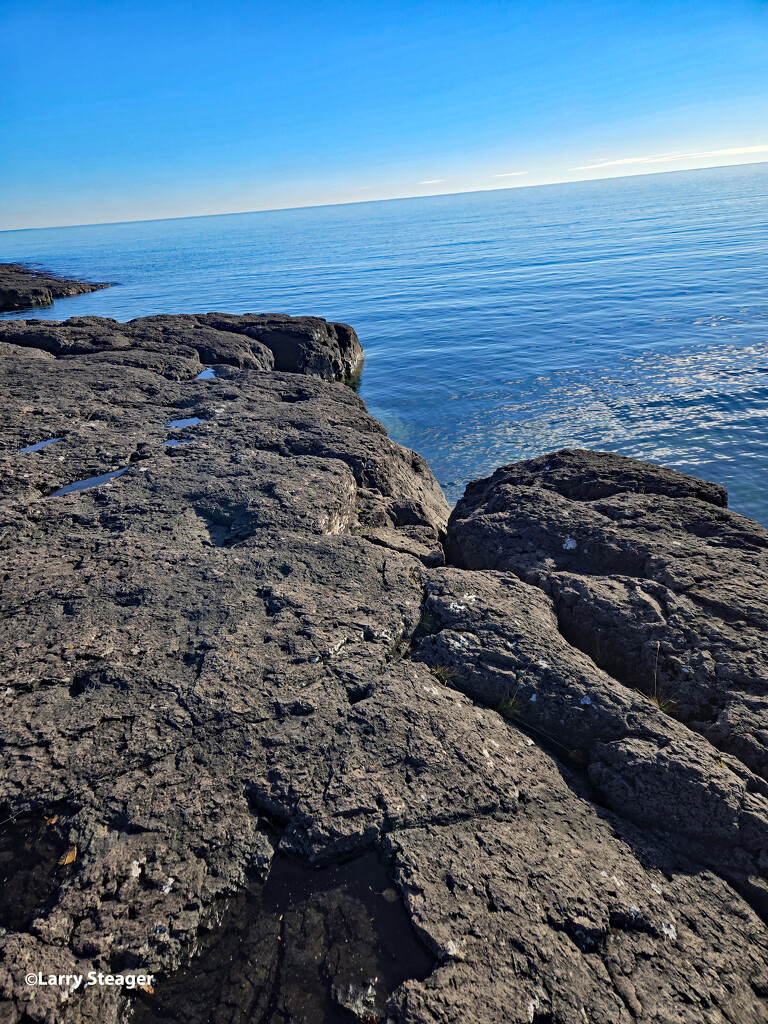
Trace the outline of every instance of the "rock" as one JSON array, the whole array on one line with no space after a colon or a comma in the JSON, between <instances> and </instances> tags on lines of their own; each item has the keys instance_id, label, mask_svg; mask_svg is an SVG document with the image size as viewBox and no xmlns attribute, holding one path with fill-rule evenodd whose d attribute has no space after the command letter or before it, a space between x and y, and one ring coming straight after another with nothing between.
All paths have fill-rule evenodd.
<instances>
[{"instance_id":1,"label":"rock","mask_svg":"<svg viewBox=\"0 0 768 1024\"><path fill-rule=\"evenodd\" d=\"M162 315L138 318L123 324L111 319L90 316L71 318L64 322L37 320L17 320L0 323L0 343L45 351L60 358L85 355L98 356L98 361L148 369L174 381L198 374L204 365L223 365L267 371L274 368L288 372L341 380L352 376L362 365L363 351L356 334L349 325L332 323L316 317L292 317L276 314L245 315L239 316L212 313L199 315ZM92 368L97 360L93 358L88 364Z\"/></svg>"},{"instance_id":2,"label":"rock","mask_svg":"<svg viewBox=\"0 0 768 1024\"><path fill-rule=\"evenodd\" d=\"M273 354L275 369L279 371L316 375L328 379L343 379L356 373L362 364L363 352L355 331L347 324L329 323L318 317L292 317L281 314L270 314L238 316L210 313L199 319L219 331L228 331L254 339L267 347Z\"/></svg>"},{"instance_id":3,"label":"rock","mask_svg":"<svg viewBox=\"0 0 768 1024\"><path fill-rule=\"evenodd\" d=\"M51 305L56 298L72 296L109 287L109 285L62 278L21 264L0 264L0 312L20 310Z\"/></svg>"},{"instance_id":4,"label":"rock","mask_svg":"<svg viewBox=\"0 0 768 1024\"><path fill-rule=\"evenodd\" d=\"M492 477L472 484L451 515L447 542L448 558L461 568L494 571L446 577L446 596L434 609L442 624L469 637L458 672L481 681L464 684L474 694L496 703L517 695L515 711L568 749L579 749L604 801L645 824L665 821L694 856L724 870L768 910L768 889L764 880L768 815L768 750L766 677L768 673L768 531L726 508L726 494L717 486L614 454L564 451L498 470ZM454 608L477 574L474 588L493 588L486 598L495 620L469 632L474 606L447 620L442 608ZM524 608L527 620L518 627L510 617ZM526 649L533 652L532 664L521 673ZM441 633L428 644L445 651ZM488 647L498 653L487 672Z\"/></svg>"},{"instance_id":5,"label":"rock","mask_svg":"<svg viewBox=\"0 0 768 1024\"><path fill-rule=\"evenodd\" d=\"M552 599L559 631L568 643L580 649L629 693L642 693L669 715L762 778L768 780L768 696L765 690L768 662L768 530L728 509L724 488L620 456L566 451L498 470L490 479L472 484L450 518L448 549L454 563L467 568L503 570L540 589Z\"/></svg>"},{"instance_id":6,"label":"rock","mask_svg":"<svg viewBox=\"0 0 768 1024\"><path fill-rule=\"evenodd\" d=\"M412 655L430 665L436 678L489 706L521 726L573 770L585 775L594 797L635 824L665 835L667 844L720 872L762 912L768 914L768 895L763 866L768 839L768 786L734 757L724 758L717 749L642 693L621 684L565 639L559 630L555 607L544 593L508 574L450 569L430 573L423 616Z\"/></svg>"},{"instance_id":7,"label":"rock","mask_svg":"<svg viewBox=\"0 0 768 1024\"><path fill-rule=\"evenodd\" d=\"M621 488L579 502L549 488L530 495L525 516L544 558L517 566L526 519L506 496L531 491L475 486L453 516L423 459L391 442L351 389L331 379L355 363L355 344L337 324L214 315L143 319L127 326L98 318L0 325L4 421L0 509L0 614L6 655L0 706L0 864L6 896L0 899L0 1020L62 1024L332 1020L499 1024L600 1021L764 1022L768 1017L764 781L735 748L665 711L593 659L558 628L557 597L578 578L628 592L631 578L658 604L657 579L615 571L587 574L579 546L597 522L608 532L597 551L622 551L606 508L625 507ZM737 527L757 559L759 530L726 510L724 493L695 481L696 491L631 496L673 503L694 560ZM27 986L26 973L71 971L152 972L154 992ZM745 649L716 617L706 650L747 665ZM729 717L750 722L752 693L725 680ZM573 526L553 539L538 524L558 500L567 503ZM105 475L106 484L53 497L65 485ZM647 573L669 556L645 537ZM671 663L660 632L659 682ZM725 571L714 556L694 571ZM214 368L214 379L196 379L204 364Z\"/></svg>"},{"instance_id":8,"label":"rock","mask_svg":"<svg viewBox=\"0 0 768 1024\"><path fill-rule=\"evenodd\" d=\"M139 994L132 1020L137 1024L160 1019L211 1020L218 1024L246 1019L276 1022L293 1019L322 1024L330 1007L343 1010L343 1020L366 1022L383 1017L387 995L404 979L396 969L396 960L407 960L409 976L427 977L435 963L415 936L402 903L391 909L381 897L381 887L390 884L385 869L374 853L368 853L336 867L317 872L285 857L276 857L266 885L251 885L248 891L230 900L222 918L210 921L200 932L199 951L191 966L175 973L156 994Z\"/></svg>"}]
</instances>

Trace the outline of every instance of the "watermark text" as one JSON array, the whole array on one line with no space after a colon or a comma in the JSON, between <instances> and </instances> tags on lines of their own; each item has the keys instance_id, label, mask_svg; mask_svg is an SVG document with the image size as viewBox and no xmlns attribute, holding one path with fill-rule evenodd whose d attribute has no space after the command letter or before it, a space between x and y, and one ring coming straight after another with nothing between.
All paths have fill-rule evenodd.
<instances>
[{"instance_id":1,"label":"watermark text","mask_svg":"<svg viewBox=\"0 0 768 1024\"><path fill-rule=\"evenodd\" d=\"M99 971L90 971L85 974L78 973L64 974L47 974L43 972L31 972L26 975L25 981L28 986L44 987L48 986L62 988L72 992L82 988L87 988L97 986L124 988L130 990L138 989L151 990L154 982L154 975L147 973L133 973L111 974Z\"/></svg>"}]
</instances>

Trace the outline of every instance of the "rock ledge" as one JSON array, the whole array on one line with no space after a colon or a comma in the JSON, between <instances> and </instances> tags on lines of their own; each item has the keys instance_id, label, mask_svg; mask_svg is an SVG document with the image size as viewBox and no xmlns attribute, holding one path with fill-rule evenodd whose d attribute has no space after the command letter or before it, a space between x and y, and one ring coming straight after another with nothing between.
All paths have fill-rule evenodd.
<instances>
[{"instance_id":1,"label":"rock ledge","mask_svg":"<svg viewBox=\"0 0 768 1024\"><path fill-rule=\"evenodd\" d=\"M0 461L0 619L5 651L0 711L0 1010L1 1024L265 1024L359 1022L397 1024L632 1024L764 1024L768 1019L768 786L766 770L766 530L729 511L722 487L609 454L565 451L500 470L471 486L452 514L424 459L392 442L351 389L334 380L358 366L362 351L352 328L314 318L209 315L141 318L126 325L98 318L0 323L4 431ZM25 975L150 971L154 990L27 985Z\"/></svg>"},{"instance_id":2,"label":"rock ledge","mask_svg":"<svg viewBox=\"0 0 768 1024\"><path fill-rule=\"evenodd\" d=\"M48 306L57 298L73 296L106 288L111 285L102 283L92 283L64 278L21 264L0 264L0 312L4 312Z\"/></svg>"}]
</instances>

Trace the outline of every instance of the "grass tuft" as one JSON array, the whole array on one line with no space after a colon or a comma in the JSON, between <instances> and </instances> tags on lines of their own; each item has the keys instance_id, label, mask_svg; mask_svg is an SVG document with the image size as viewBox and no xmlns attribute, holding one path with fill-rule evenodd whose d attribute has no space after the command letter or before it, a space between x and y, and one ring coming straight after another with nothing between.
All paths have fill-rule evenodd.
<instances>
[{"instance_id":1,"label":"grass tuft","mask_svg":"<svg viewBox=\"0 0 768 1024\"><path fill-rule=\"evenodd\" d=\"M653 694L644 694L645 697L663 713L674 718L675 701L660 694L658 688L658 675L657 675L660 646L660 642L657 641L657 648L654 668L653 685Z\"/></svg>"},{"instance_id":2,"label":"grass tuft","mask_svg":"<svg viewBox=\"0 0 768 1024\"><path fill-rule=\"evenodd\" d=\"M496 709L499 714L508 719L515 719L519 717L522 711L523 702L519 695L519 687L514 693L507 696L501 700Z\"/></svg>"}]
</instances>

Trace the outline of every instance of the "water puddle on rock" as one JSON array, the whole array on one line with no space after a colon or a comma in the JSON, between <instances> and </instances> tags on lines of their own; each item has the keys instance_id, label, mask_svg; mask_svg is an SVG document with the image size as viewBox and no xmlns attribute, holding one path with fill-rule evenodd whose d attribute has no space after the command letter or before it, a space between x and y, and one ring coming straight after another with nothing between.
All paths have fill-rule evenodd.
<instances>
[{"instance_id":1,"label":"water puddle on rock","mask_svg":"<svg viewBox=\"0 0 768 1024\"><path fill-rule=\"evenodd\" d=\"M195 380L206 380L217 379L214 369L212 367L208 367L196 376Z\"/></svg>"},{"instance_id":2,"label":"water puddle on rock","mask_svg":"<svg viewBox=\"0 0 768 1024\"><path fill-rule=\"evenodd\" d=\"M96 487L109 482L126 472L128 466L121 469L108 473L78 481L68 484L51 494L50 497L62 496L76 491L80 491Z\"/></svg>"},{"instance_id":3,"label":"water puddle on rock","mask_svg":"<svg viewBox=\"0 0 768 1024\"><path fill-rule=\"evenodd\" d=\"M62 440L61 436L54 438L42 441L36 443L22 448L17 451L18 454L30 453L39 451L56 442Z\"/></svg>"},{"instance_id":4,"label":"water puddle on rock","mask_svg":"<svg viewBox=\"0 0 768 1024\"><path fill-rule=\"evenodd\" d=\"M138 994L128 1018L131 1024L229 1024L233 1021L264 1024L371 1024L384 1018L387 998L406 978L425 979L436 966L434 958L418 940L400 898L377 854L371 852L349 862L317 871L278 853L266 883L225 902L212 929L200 936L190 966L154 982L154 995Z\"/></svg>"},{"instance_id":5,"label":"water puddle on rock","mask_svg":"<svg viewBox=\"0 0 768 1024\"><path fill-rule=\"evenodd\" d=\"M201 423L207 422L207 420L196 417L188 417L190 418L179 419L170 421L165 425L170 428L181 429L191 426L195 426Z\"/></svg>"},{"instance_id":6,"label":"water puddle on rock","mask_svg":"<svg viewBox=\"0 0 768 1024\"><path fill-rule=\"evenodd\" d=\"M170 439L163 442L162 443L163 446L174 447L186 445L192 443L191 440L186 440Z\"/></svg>"},{"instance_id":7,"label":"water puddle on rock","mask_svg":"<svg viewBox=\"0 0 768 1024\"><path fill-rule=\"evenodd\" d=\"M59 861L67 848L58 826L56 814L47 820L41 815L26 815L4 821L0 828L0 930L26 931L37 915L36 911L57 890L66 869L61 867Z\"/></svg>"}]
</instances>

